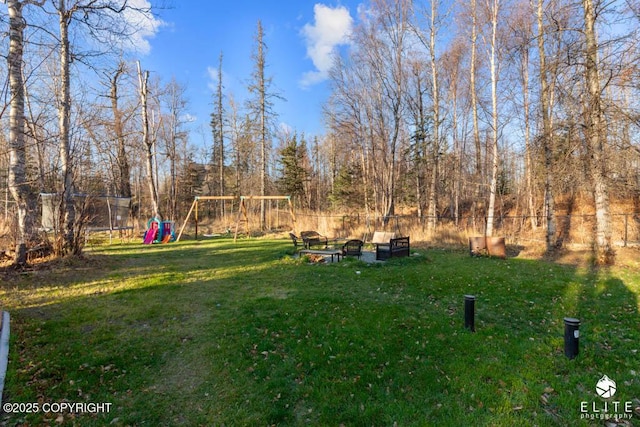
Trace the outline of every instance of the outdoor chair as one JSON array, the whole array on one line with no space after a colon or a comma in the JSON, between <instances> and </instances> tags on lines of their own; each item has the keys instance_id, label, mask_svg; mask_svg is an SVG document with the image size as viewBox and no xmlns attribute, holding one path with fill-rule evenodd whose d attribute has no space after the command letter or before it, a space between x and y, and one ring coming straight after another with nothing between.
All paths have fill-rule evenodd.
<instances>
[{"instance_id":1,"label":"outdoor chair","mask_svg":"<svg viewBox=\"0 0 640 427\"><path fill-rule=\"evenodd\" d=\"M299 244L300 238L295 235L295 234L290 232L289 235L294 245L294 247L296 251L298 250L298 246Z\"/></svg>"},{"instance_id":2,"label":"outdoor chair","mask_svg":"<svg viewBox=\"0 0 640 427\"><path fill-rule=\"evenodd\" d=\"M356 256L359 260L362 254L362 249L364 244L362 240L353 239L348 241L342 246L342 250L343 256Z\"/></svg>"}]
</instances>

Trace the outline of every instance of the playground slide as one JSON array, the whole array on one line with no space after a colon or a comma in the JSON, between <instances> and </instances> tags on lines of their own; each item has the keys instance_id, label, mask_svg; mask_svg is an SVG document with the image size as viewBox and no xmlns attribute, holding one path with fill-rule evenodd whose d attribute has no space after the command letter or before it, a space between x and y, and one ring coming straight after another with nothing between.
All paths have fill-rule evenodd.
<instances>
[{"instance_id":1,"label":"playground slide","mask_svg":"<svg viewBox=\"0 0 640 427\"><path fill-rule=\"evenodd\" d=\"M149 228L145 234L143 243L146 244L152 244L155 238L156 232L157 234L157 229Z\"/></svg>"}]
</instances>

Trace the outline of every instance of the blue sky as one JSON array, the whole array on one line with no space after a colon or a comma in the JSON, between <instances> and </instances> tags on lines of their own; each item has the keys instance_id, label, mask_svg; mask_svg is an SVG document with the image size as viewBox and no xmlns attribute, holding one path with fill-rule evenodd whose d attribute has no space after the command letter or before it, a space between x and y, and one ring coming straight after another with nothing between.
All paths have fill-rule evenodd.
<instances>
[{"instance_id":1,"label":"blue sky","mask_svg":"<svg viewBox=\"0 0 640 427\"><path fill-rule=\"evenodd\" d=\"M247 98L246 88L253 66L251 58L257 21L262 20L267 48L267 75L273 77L272 90L279 92L287 101L277 101L274 109L279 116L278 122L308 136L324 134L321 106L327 97L329 88L326 79L330 53L335 49L347 49L348 34L356 18L359 0L320 3L303 0L256 1L252 0L208 1L192 1L180 0L174 2L172 8L158 11L163 22L154 37L148 38L150 51L141 57L142 66L167 82L173 77L187 88L188 109L194 120L190 126L193 144L210 143L209 116L211 112L220 51L223 55L223 82L226 92L231 92L239 105Z\"/></svg>"}]
</instances>

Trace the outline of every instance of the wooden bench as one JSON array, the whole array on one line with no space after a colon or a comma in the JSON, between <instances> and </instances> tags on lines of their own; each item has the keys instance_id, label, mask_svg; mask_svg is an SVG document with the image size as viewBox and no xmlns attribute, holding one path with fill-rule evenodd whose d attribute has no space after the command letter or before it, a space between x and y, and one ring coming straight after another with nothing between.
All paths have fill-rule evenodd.
<instances>
[{"instance_id":1,"label":"wooden bench","mask_svg":"<svg viewBox=\"0 0 640 427\"><path fill-rule=\"evenodd\" d=\"M312 246L317 246L321 245L325 247L328 245L328 238L322 235L315 231L303 231L299 234L303 241L305 249L311 249Z\"/></svg>"},{"instance_id":2,"label":"wooden bench","mask_svg":"<svg viewBox=\"0 0 640 427\"><path fill-rule=\"evenodd\" d=\"M395 237L395 233L385 232L374 232L372 242L376 247L376 260L385 260L394 257L410 256L410 240L408 236L404 237Z\"/></svg>"}]
</instances>

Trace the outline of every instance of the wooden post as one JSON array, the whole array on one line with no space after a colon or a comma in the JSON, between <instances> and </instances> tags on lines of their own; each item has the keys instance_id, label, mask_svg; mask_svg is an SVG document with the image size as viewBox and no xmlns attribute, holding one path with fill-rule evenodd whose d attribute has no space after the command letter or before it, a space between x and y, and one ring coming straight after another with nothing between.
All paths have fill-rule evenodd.
<instances>
[{"instance_id":1,"label":"wooden post","mask_svg":"<svg viewBox=\"0 0 640 427\"><path fill-rule=\"evenodd\" d=\"M182 226L177 238L176 237L176 242L178 242L179 241L187 223L190 216L194 208L197 204L197 197L196 197L193 202L189 211Z\"/></svg>"},{"instance_id":2,"label":"wooden post","mask_svg":"<svg viewBox=\"0 0 640 427\"><path fill-rule=\"evenodd\" d=\"M195 210L194 214L195 224L195 239L197 242L198 238L198 198L196 198L195 201Z\"/></svg>"},{"instance_id":3,"label":"wooden post","mask_svg":"<svg viewBox=\"0 0 640 427\"><path fill-rule=\"evenodd\" d=\"M236 227L234 237L234 242L236 242L239 229L239 227L241 219L241 215L243 215L245 224L248 224L248 220L246 210L245 196L241 196L240 199L240 204L238 212L238 215L236 223ZM247 231L248 227L249 226L245 225L245 231Z\"/></svg>"},{"instance_id":4,"label":"wooden post","mask_svg":"<svg viewBox=\"0 0 640 427\"><path fill-rule=\"evenodd\" d=\"M293 206L291 201L291 197L287 195L287 199L290 213L292 220L292 229L294 230L294 234L297 230L295 229L297 228L296 219L294 212Z\"/></svg>"}]
</instances>

